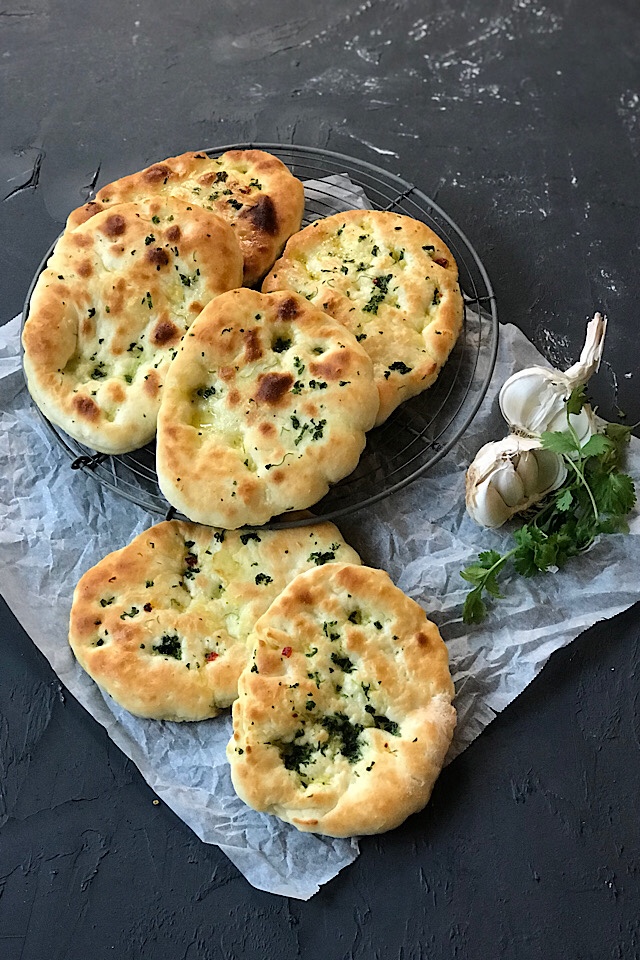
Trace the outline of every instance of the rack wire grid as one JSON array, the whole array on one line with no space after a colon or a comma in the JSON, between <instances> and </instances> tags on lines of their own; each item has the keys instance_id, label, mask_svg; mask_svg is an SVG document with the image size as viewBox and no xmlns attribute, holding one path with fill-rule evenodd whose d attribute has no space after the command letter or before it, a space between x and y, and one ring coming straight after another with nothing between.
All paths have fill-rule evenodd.
<instances>
[{"instance_id":1,"label":"rack wire grid","mask_svg":"<svg viewBox=\"0 0 640 960\"><path fill-rule=\"evenodd\" d=\"M365 194L365 203L372 209L396 212L424 222L446 241L457 262L465 304L463 326L459 339L433 387L402 404L383 425L369 432L367 444L355 471L330 489L327 495L311 508L314 518L334 520L371 506L424 474L452 448L469 426L487 391L495 364L498 342L498 321L495 297L487 272L471 243L449 216L414 185L371 163L324 149L271 143L239 143L201 150L213 158L231 149L261 149L278 156L301 181L315 181L305 188L303 227L316 220L353 207L353 199L342 195L330 178L344 176ZM154 443L131 453L115 456L95 453L61 431L42 415L49 432L69 457L72 469L88 470L96 480L128 500L159 516L179 516L160 492L157 481ZM309 512L275 517L267 526L274 529L301 525L309 522ZM42 260L28 292L23 313L24 323L35 283L53 251L55 242Z\"/></svg>"}]
</instances>

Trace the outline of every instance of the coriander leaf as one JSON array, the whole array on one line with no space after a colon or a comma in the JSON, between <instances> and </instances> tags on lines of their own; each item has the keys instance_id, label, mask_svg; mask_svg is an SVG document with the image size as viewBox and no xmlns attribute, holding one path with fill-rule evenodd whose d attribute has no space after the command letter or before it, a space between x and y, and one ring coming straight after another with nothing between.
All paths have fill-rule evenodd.
<instances>
[{"instance_id":1,"label":"coriander leaf","mask_svg":"<svg viewBox=\"0 0 640 960\"><path fill-rule=\"evenodd\" d=\"M514 555L514 565L518 574L529 577L535 575L538 571L534 558L534 551L531 549L523 548Z\"/></svg>"},{"instance_id":2,"label":"coriander leaf","mask_svg":"<svg viewBox=\"0 0 640 960\"><path fill-rule=\"evenodd\" d=\"M564 456L571 456L580 451L580 445L568 434L561 432L543 432L540 437L543 448Z\"/></svg>"},{"instance_id":3,"label":"coriander leaf","mask_svg":"<svg viewBox=\"0 0 640 960\"><path fill-rule=\"evenodd\" d=\"M578 541L575 532L575 522L571 516L569 519L555 534L556 556L555 564L559 567L563 566L570 558L577 555L588 546L588 542L584 541Z\"/></svg>"},{"instance_id":4,"label":"coriander leaf","mask_svg":"<svg viewBox=\"0 0 640 960\"><path fill-rule=\"evenodd\" d=\"M632 428L622 424L615 423L608 423L605 429L605 435L614 441L618 445L629 444Z\"/></svg>"},{"instance_id":5,"label":"coriander leaf","mask_svg":"<svg viewBox=\"0 0 640 960\"><path fill-rule=\"evenodd\" d=\"M514 538L520 547L529 547L533 549L536 542L539 542L543 534L538 528L530 524L526 524L514 532Z\"/></svg>"},{"instance_id":6,"label":"coriander leaf","mask_svg":"<svg viewBox=\"0 0 640 960\"><path fill-rule=\"evenodd\" d=\"M487 574L487 568L478 564L470 565L462 571L461 570L460 576L467 581L474 584L482 584Z\"/></svg>"},{"instance_id":7,"label":"coriander leaf","mask_svg":"<svg viewBox=\"0 0 640 960\"><path fill-rule=\"evenodd\" d=\"M604 534L625 533L629 533L629 525L624 517L612 516L601 521L599 528L599 532Z\"/></svg>"},{"instance_id":8,"label":"coriander leaf","mask_svg":"<svg viewBox=\"0 0 640 960\"><path fill-rule=\"evenodd\" d=\"M487 609L485 604L481 596L481 588L478 587L471 591L465 599L463 610L463 621L468 624L475 623L479 623L486 617Z\"/></svg>"},{"instance_id":9,"label":"coriander leaf","mask_svg":"<svg viewBox=\"0 0 640 960\"><path fill-rule=\"evenodd\" d=\"M460 575L464 579L475 584L474 589L468 594L463 607L463 619L465 623L480 622L486 615L486 606L482 598L483 589L495 598L502 598L497 582L497 574L516 550L512 550L503 556L492 550L486 551L479 555L479 563L469 565Z\"/></svg>"},{"instance_id":10,"label":"coriander leaf","mask_svg":"<svg viewBox=\"0 0 640 960\"><path fill-rule=\"evenodd\" d=\"M496 575L497 571L487 577L484 583L485 590L494 598L504 598L497 583Z\"/></svg>"},{"instance_id":11,"label":"coriander leaf","mask_svg":"<svg viewBox=\"0 0 640 960\"><path fill-rule=\"evenodd\" d=\"M555 503L558 510L565 512L569 510L574 499L571 489L568 486L567 488L561 489L556 496Z\"/></svg>"},{"instance_id":12,"label":"coriander leaf","mask_svg":"<svg viewBox=\"0 0 640 960\"><path fill-rule=\"evenodd\" d=\"M501 559L501 555L495 550L481 552L478 556L478 561L484 569L489 569L495 565Z\"/></svg>"},{"instance_id":13,"label":"coriander leaf","mask_svg":"<svg viewBox=\"0 0 640 960\"><path fill-rule=\"evenodd\" d=\"M580 384L573 389L566 403L566 408L567 414L579 414L587 401L585 384Z\"/></svg>"},{"instance_id":14,"label":"coriander leaf","mask_svg":"<svg viewBox=\"0 0 640 960\"><path fill-rule=\"evenodd\" d=\"M599 457L606 453L612 452L614 445L612 440L604 435L600 434L595 434L583 445L581 453L583 458L595 457Z\"/></svg>"},{"instance_id":15,"label":"coriander leaf","mask_svg":"<svg viewBox=\"0 0 640 960\"><path fill-rule=\"evenodd\" d=\"M534 553L535 563L539 571L545 572L552 566L556 565L557 555L557 545L554 538L550 538L544 542L536 545Z\"/></svg>"},{"instance_id":16,"label":"coriander leaf","mask_svg":"<svg viewBox=\"0 0 640 960\"><path fill-rule=\"evenodd\" d=\"M514 563L517 571L520 575L527 576L533 576L539 569L536 554L539 545L545 538L545 534L536 527L531 524L526 524L514 533L514 538L518 546L514 555Z\"/></svg>"},{"instance_id":17,"label":"coriander leaf","mask_svg":"<svg viewBox=\"0 0 640 960\"><path fill-rule=\"evenodd\" d=\"M626 515L634 506L636 499L634 484L632 478L626 474L610 473L599 477L595 476L590 478L591 487L599 509L603 514Z\"/></svg>"}]
</instances>

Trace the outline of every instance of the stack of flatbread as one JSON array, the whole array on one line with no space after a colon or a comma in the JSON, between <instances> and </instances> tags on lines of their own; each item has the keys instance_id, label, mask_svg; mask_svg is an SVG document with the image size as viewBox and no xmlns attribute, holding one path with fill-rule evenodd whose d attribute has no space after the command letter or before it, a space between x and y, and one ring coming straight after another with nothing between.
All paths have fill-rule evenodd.
<instances>
[{"instance_id":1,"label":"stack of flatbread","mask_svg":"<svg viewBox=\"0 0 640 960\"><path fill-rule=\"evenodd\" d=\"M355 210L330 216L300 230L304 206L303 185L278 158L259 150L231 150L216 158L197 152L171 158L103 187L94 200L71 213L66 228L34 289L23 334L24 364L31 395L47 417L78 441L101 453L120 454L140 448L156 437L158 485L169 502L189 519L230 528L264 523L276 515L310 507L356 467L370 429L382 423L404 401L433 384L460 332L463 310L456 265L450 250L424 223L389 212Z\"/></svg>"},{"instance_id":2,"label":"stack of flatbread","mask_svg":"<svg viewBox=\"0 0 640 960\"><path fill-rule=\"evenodd\" d=\"M303 830L339 837L388 831L427 803L453 734L455 714L446 646L420 606L401 592L383 571L359 565L361 560L330 522L278 531L259 529L232 531L173 520L147 530L126 547L106 557L82 577L74 593L69 639L77 660L106 693L134 714L159 720L196 721L213 717L233 703L233 735L227 750L233 783L240 798L257 810L277 816Z\"/></svg>"},{"instance_id":3,"label":"stack of flatbread","mask_svg":"<svg viewBox=\"0 0 640 960\"><path fill-rule=\"evenodd\" d=\"M268 270L290 235L299 228L304 204L302 185L278 159L261 151L231 151L215 159L196 152L173 158L103 188L94 200L70 214L65 230L35 287L23 333L25 371L31 394L47 417L79 441L100 452L118 454L137 449L155 436L165 376L180 347L184 336L208 304L223 293L256 281Z\"/></svg>"},{"instance_id":4,"label":"stack of flatbread","mask_svg":"<svg viewBox=\"0 0 640 960\"><path fill-rule=\"evenodd\" d=\"M301 230L304 188L279 159L258 150L232 150L216 158L196 152L166 160L102 188L94 200L73 212L33 293L23 335L25 369L31 395L48 418L77 440L100 453L118 454L137 449L155 438L158 484L169 502L193 522L169 521L155 526L87 572L75 589L69 640L79 662L108 695L134 714L160 720L200 721L233 705L234 734L227 750L235 789L246 802L306 830L338 836L389 830L427 802L452 736L455 720L446 648L433 623L381 570L365 567L334 526L326 523L275 532L259 528L274 516L310 507L356 467L370 429L384 422L402 402L431 386L447 359L461 328L463 306L453 254L425 224L390 212L355 210L325 218Z\"/></svg>"}]
</instances>

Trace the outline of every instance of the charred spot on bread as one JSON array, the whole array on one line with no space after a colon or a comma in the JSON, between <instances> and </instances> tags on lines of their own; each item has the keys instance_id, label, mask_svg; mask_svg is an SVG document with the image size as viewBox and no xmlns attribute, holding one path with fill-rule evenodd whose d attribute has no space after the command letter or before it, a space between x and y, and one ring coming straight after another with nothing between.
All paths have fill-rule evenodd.
<instances>
[{"instance_id":1,"label":"charred spot on bread","mask_svg":"<svg viewBox=\"0 0 640 960\"><path fill-rule=\"evenodd\" d=\"M164 346L180 338L180 331L173 322L167 319L163 319L158 321L151 335L151 341L158 346Z\"/></svg>"},{"instance_id":2,"label":"charred spot on bread","mask_svg":"<svg viewBox=\"0 0 640 960\"><path fill-rule=\"evenodd\" d=\"M285 321L293 320L299 315L300 311L298 304L293 297L287 297L286 299L282 300L278 306L277 314L279 319Z\"/></svg>"},{"instance_id":3,"label":"charred spot on bread","mask_svg":"<svg viewBox=\"0 0 640 960\"><path fill-rule=\"evenodd\" d=\"M155 164L146 170L143 175L144 179L150 184L156 184L167 179L171 176L172 172L170 168L163 164Z\"/></svg>"},{"instance_id":4,"label":"charred spot on bread","mask_svg":"<svg viewBox=\"0 0 640 960\"><path fill-rule=\"evenodd\" d=\"M102 227L102 230L106 236L113 238L124 235L126 228L126 219L120 214L116 214L108 216Z\"/></svg>"},{"instance_id":5,"label":"charred spot on bread","mask_svg":"<svg viewBox=\"0 0 640 960\"><path fill-rule=\"evenodd\" d=\"M323 361L317 362L311 362L309 366L310 373L315 377L321 378L325 380L339 380L342 376L345 365L342 356L336 352Z\"/></svg>"},{"instance_id":6,"label":"charred spot on bread","mask_svg":"<svg viewBox=\"0 0 640 960\"><path fill-rule=\"evenodd\" d=\"M278 217L276 208L271 197L265 194L259 198L256 204L243 210L239 217L250 221L254 227L268 235L272 236L276 235L279 229Z\"/></svg>"},{"instance_id":7,"label":"charred spot on bread","mask_svg":"<svg viewBox=\"0 0 640 960\"><path fill-rule=\"evenodd\" d=\"M91 398L84 395L79 395L74 397L72 405L75 412L82 418L91 422L96 421L99 417L99 409L97 405Z\"/></svg>"},{"instance_id":8,"label":"charred spot on bread","mask_svg":"<svg viewBox=\"0 0 640 960\"><path fill-rule=\"evenodd\" d=\"M166 266L169 262L169 255L166 250L160 247L151 247L147 249L146 258L150 263L158 267Z\"/></svg>"},{"instance_id":9,"label":"charred spot on bread","mask_svg":"<svg viewBox=\"0 0 640 960\"><path fill-rule=\"evenodd\" d=\"M244 342L245 346L244 357L247 362L251 362L260 359L263 355L260 338L258 332L254 329L250 330L247 330L244 335Z\"/></svg>"},{"instance_id":10,"label":"charred spot on bread","mask_svg":"<svg viewBox=\"0 0 640 960\"><path fill-rule=\"evenodd\" d=\"M86 260L80 262L77 267L77 272L80 277L87 278L93 275L93 268L90 261Z\"/></svg>"},{"instance_id":11,"label":"charred spot on bread","mask_svg":"<svg viewBox=\"0 0 640 960\"><path fill-rule=\"evenodd\" d=\"M255 397L257 401L262 401L272 405L278 404L282 398L290 389L295 381L291 373L280 373L274 372L265 374L260 376L258 390Z\"/></svg>"}]
</instances>

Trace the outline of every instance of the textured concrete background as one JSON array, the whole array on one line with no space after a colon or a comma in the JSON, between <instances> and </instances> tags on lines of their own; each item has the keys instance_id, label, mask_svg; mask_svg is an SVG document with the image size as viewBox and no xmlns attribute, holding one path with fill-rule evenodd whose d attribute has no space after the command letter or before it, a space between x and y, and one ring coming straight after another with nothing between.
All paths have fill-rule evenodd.
<instances>
[{"instance_id":1,"label":"textured concrete background","mask_svg":"<svg viewBox=\"0 0 640 960\"><path fill-rule=\"evenodd\" d=\"M91 188L167 155L233 141L281 141L328 148L378 163L417 184L452 216L476 246L494 284L501 319L518 324L552 361L572 360L580 350L585 321L599 308L610 317L606 360L591 390L605 416L639 420L636 278L640 241L640 8L635 0L464 0L460 3L374 0L251 2L220 0L88 3L9 0L0 10L0 321L18 313L32 275L70 208L82 202ZM553 659L539 678L441 777L429 807L392 834L362 841L362 856L307 904L255 892L219 852L200 843L154 796L98 726L61 689L49 667L3 606L0 633L0 957L4 960L283 958L442 960L446 958L566 958L602 960L640 957L640 829L635 806L640 789L638 689L639 629L638 608L594 628Z\"/></svg>"}]
</instances>

